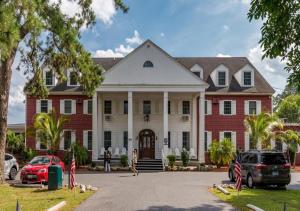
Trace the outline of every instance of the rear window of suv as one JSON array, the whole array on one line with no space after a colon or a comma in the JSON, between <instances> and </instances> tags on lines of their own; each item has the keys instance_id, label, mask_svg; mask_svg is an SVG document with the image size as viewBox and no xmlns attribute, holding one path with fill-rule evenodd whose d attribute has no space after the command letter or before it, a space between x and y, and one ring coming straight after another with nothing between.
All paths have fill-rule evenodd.
<instances>
[{"instance_id":1,"label":"rear window of suv","mask_svg":"<svg viewBox=\"0 0 300 211\"><path fill-rule=\"evenodd\" d=\"M278 165L285 164L286 162L286 160L283 154L278 154L271 153L267 154L261 154L261 163L268 165Z\"/></svg>"}]
</instances>

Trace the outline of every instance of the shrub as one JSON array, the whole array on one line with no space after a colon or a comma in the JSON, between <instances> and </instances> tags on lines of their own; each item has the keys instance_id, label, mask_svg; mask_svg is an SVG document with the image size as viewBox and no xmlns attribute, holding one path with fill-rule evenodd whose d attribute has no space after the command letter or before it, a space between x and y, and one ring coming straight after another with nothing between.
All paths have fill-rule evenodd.
<instances>
[{"instance_id":1,"label":"shrub","mask_svg":"<svg viewBox=\"0 0 300 211\"><path fill-rule=\"evenodd\" d=\"M120 159L120 163L122 167L127 167L128 165L128 156L126 155L121 155Z\"/></svg>"},{"instance_id":2,"label":"shrub","mask_svg":"<svg viewBox=\"0 0 300 211\"><path fill-rule=\"evenodd\" d=\"M234 148L232 143L230 139L223 139L223 140L219 142L217 141L213 141L209 148L209 154L211 162L217 166L217 168L219 168L224 165L228 164L231 162L235 155Z\"/></svg>"},{"instance_id":3,"label":"shrub","mask_svg":"<svg viewBox=\"0 0 300 211\"><path fill-rule=\"evenodd\" d=\"M34 150L30 148L26 148L23 150L23 154L25 161L29 161L36 156L37 156L37 152Z\"/></svg>"},{"instance_id":4,"label":"shrub","mask_svg":"<svg viewBox=\"0 0 300 211\"><path fill-rule=\"evenodd\" d=\"M181 158L183 166L186 167L188 165L189 161L189 154L187 150L185 149L183 149L181 153Z\"/></svg>"},{"instance_id":5,"label":"shrub","mask_svg":"<svg viewBox=\"0 0 300 211\"><path fill-rule=\"evenodd\" d=\"M176 157L175 155L168 155L167 157L169 166L173 169L174 165L175 165Z\"/></svg>"},{"instance_id":6,"label":"shrub","mask_svg":"<svg viewBox=\"0 0 300 211\"><path fill-rule=\"evenodd\" d=\"M88 150L84 147L80 145L80 144L76 142L77 143L72 144L71 147L72 150L65 153L64 161L68 166L69 162L69 159L72 159L73 151L74 149L74 155L75 159L76 167L78 167L82 165L88 164L90 162L88 154Z\"/></svg>"},{"instance_id":7,"label":"shrub","mask_svg":"<svg viewBox=\"0 0 300 211\"><path fill-rule=\"evenodd\" d=\"M92 168L95 168L96 167L96 163L94 162L92 162L91 165Z\"/></svg>"}]
</instances>

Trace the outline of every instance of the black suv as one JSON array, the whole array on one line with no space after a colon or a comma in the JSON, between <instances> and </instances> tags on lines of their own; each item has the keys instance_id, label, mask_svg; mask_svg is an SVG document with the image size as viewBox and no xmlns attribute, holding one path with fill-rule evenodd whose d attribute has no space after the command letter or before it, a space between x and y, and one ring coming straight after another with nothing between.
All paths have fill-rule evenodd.
<instances>
[{"instance_id":1,"label":"black suv","mask_svg":"<svg viewBox=\"0 0 300 211\"><path fill-rule=\"evenodd\" d=\"M290 169L290 165L282 152L272 151L265 151L252 150L245 152L243 152L238 155L241 166L242 178L242 182L246 184L249 188L253 188L256 185L275 185L279 186L284 187L290 183L291 178ZM235 163L234 161L230 164L228 173L230 181L235 181L234 168Z\"/></svg>"}]
</instances>

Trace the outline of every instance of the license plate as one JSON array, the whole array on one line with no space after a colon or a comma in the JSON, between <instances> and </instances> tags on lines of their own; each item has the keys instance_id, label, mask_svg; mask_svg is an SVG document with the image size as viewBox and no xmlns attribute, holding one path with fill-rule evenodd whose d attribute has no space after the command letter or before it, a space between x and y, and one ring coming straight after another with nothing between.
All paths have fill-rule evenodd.
<instances>
[{"instance_id":1,"label":"license plate","mask_svg":"<svg viewBox=\"0 0 300 211\"><path fill-rule=\"evenodd\" d=\"M30 179L36 178L36 175L27 175L27 178Z\"/></svg>"},{"instance_id":2,"label":"license plate","mask_svg":"<svg viewBox=\"0 0 300 211\"><path fill-rule=\"evenodd\" d=\"M272 174L272 176L278 176L279 175L278 171L273 171Z\"/></svg>"}]
</instances>

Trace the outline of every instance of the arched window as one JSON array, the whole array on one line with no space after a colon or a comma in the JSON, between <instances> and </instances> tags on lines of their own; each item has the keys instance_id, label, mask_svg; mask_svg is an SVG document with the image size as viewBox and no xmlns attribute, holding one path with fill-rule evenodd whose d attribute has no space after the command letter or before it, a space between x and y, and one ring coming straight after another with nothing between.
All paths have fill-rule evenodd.
<instances>
[{"instance_id":1,"label":"arched window","mask_svg":"<svg viewBox=\"0 0 300 211\"><path fill-rule=\"evenodd\" d=\"M146 68L152 68L154 66L152 62L148 60L144 62L143 67Z\"/></svg>"}]
</instances>

